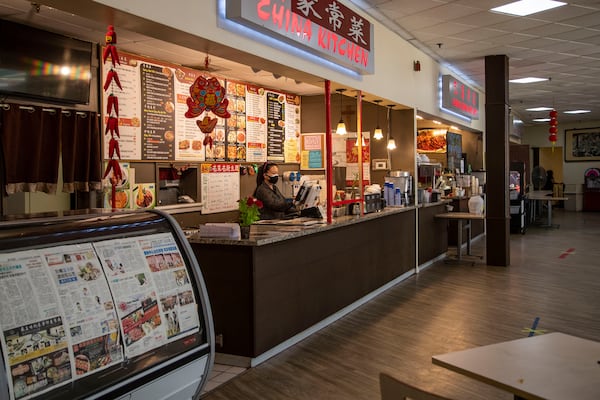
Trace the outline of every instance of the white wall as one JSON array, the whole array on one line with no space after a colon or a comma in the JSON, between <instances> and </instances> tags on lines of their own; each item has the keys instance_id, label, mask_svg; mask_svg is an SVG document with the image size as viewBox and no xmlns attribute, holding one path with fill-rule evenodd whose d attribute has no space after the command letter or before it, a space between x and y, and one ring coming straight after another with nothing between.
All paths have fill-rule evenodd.
<instances>
[{"instance_id":1,"label":"white wall","mask_svg":"<svg viewBox=\"0 0 600 400\"><path fill-rule=\"evenodd\" d=\"M600 162L564 162L564 153L563 156L563 180L565 184L584 184L584 173L587 168L594 167L600 167ZM527 144L531 147L552 147L551 143L548 139L548 125L538 125L540 126L526 127L523 132L522 144ZM570 129L578 129L596 127L600 127L600 121L584 123L568 124L561 124L559 120L559 127L558 140L555 146L561 147L561 151L564 151L565 130Z\"/></svg>"}]
</instances>

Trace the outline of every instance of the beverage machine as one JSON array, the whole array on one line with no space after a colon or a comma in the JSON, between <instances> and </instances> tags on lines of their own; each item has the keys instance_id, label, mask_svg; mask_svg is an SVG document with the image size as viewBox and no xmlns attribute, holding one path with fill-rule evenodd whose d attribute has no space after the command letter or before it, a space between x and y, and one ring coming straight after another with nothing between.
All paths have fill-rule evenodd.
<instances>
[{"instance_id":1,"label":"beverage machine","mask_svg":"<svg viewBox=\"0 0 600 400\"><path fill-rule=\"evenodd\" d=\"M510 162L509 181L510 216L511 214L510 227L510 231L513 233L524 233L526 229L526 209L525 205L526 193L526 177L525 162Z\"/></svg>"},{"instance_id":2,"label":"beverage machine","mask_svg":"<svg viewBox=\"0 0 600 400\"><path fill-rule=\"evenodd\" d=\"M396 205L394 206L409 205L413 203L413 183L411 174L407 171L390 171L387 177L385 177L384 196L387 205Z\"/></svg>"}]
</instances>

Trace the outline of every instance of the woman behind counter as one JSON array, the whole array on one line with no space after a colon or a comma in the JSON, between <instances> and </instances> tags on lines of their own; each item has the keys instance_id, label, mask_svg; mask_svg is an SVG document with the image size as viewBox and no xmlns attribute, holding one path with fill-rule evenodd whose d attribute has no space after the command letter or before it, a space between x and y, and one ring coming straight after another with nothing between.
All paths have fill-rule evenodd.
<instances>
[{"instance_id":1,"label":"woman behind counter","mask_svg":"<svg viewBox=\"0 0 600 400\"><path fill-rule=\"evenodd\" d=\"M275 184L276 184L279 178L279 170L277 164L270 162L266 162L259 169L257 175L257 188L255 189L254 196L263 202L263 207L260 212L260 219L283 219L285 216L296 212L293 203L291 199L286 199Z\"/></svg>"}]
</instances>

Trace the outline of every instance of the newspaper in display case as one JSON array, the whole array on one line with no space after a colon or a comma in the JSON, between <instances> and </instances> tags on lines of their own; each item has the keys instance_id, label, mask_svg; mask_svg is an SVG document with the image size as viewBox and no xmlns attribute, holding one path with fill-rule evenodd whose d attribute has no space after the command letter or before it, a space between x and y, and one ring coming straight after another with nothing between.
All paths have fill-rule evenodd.
<instances>
[{"instance_id":1,"label":"newspaper in display case","mask_svg":"<svg viewBox=\"0 0 600 400\"><path fill-rule=\"evenodd\" d=\"M175 340L200 331L197 300L182 254L172 233L157 233L148 235L98 241L0 254L0 338L6 371L10 371L9 384L10 399L22 400L44 397L44 393L91 375Z\"/></svg>"}]
</instances>

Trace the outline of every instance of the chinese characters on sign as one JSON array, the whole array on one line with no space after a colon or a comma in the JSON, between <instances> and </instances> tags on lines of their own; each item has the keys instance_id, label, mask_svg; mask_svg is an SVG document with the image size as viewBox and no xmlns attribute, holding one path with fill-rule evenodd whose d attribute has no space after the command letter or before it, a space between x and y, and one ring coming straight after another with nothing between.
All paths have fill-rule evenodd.
<instances>
[{"instance_id":1,"label":"chinese characters on sign","mask_svg":"<svg viewBox=\"0 0 600 400\"><path fill-rule=\"evenodd\" d=\"M374 56L372 52L373 34L373 25L363 17L339 2L334 0L288 0L278 1L272 0L238 1L228 0L226 4L227 9L226 18L234 21L251 29L268 35L296 47L300 46L318 56L363 73L374 73Z\"/></svg>"},{"instance_id":2,"label":"chinese characters on sign","mask_svg":"<svg viewBox=\"0 0 600 400\"><path fill-rule=\"evenodd\" d=\"M479 120L479 96L478 92L450 75L442 75L442 90L441 109L452 112L471 119Z\"/></svg>"}]
</instances>

